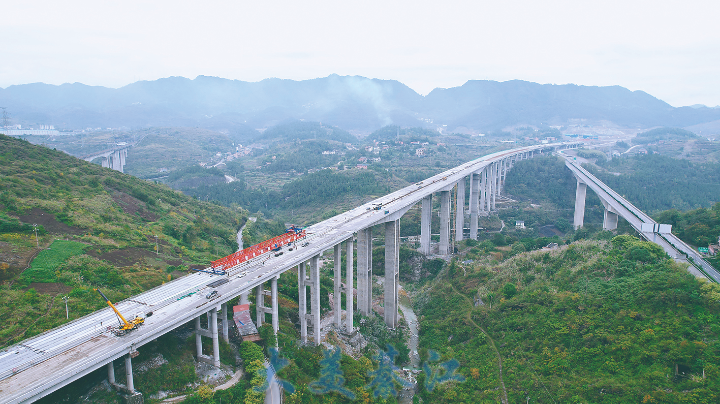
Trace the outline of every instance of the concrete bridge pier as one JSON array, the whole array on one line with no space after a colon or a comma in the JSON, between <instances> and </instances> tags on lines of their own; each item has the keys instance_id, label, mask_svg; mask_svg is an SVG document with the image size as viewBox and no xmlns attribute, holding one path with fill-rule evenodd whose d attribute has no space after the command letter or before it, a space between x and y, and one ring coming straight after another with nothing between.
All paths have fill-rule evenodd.
<instances>
[{"instance_id":1,"label":"concrete bridge pier","mask_svg":"<svg viewBox=\"0 0 720 404\"><path fill-rule=\"evenodd\" d=\"M364 315L369 315L372 310L372 227L360 230L357 235L358 240L357 253L357 296L358 310Z\"/></svg>"},{"instance_id":2,"label":"concrete bridge pier","mask_svg":"<svg viewBox=\"0 0 720 404\"><path fill-rule=\"evenodd\" d=\"M247 291L240 294L239 302L238 303L239 305L248 304L250 303L249 298L249 292Z\"/></svg>"},{"instance_id":3,"label":"concrete bridge pier","mask_svg":"<svg viewBox=\"0 0 720 404\"><path fill-rule=\"evenodd\" d=\"M577 179L576 196L574 215L574 229L577 229L583 226L585 206L585 202L587 186L586 184L578 180Z\"/></svg>"},{"instance_id":4,"label":"concrete bridge pier","mask_svg":"<svg viewBox=\"0 0 720 404\"><path fill-rule=\"evenodd\" d=\"M465 178L463 178L458 181L457 186L456 212L455 237L456 242L463 240L464 236L464 221L465 189Z\"/></svg>"},{"instance_id":5,"label":"concrete bridge pier","mask_svg":"<svg viewBox=\"0 0 720 404\"><path fill-rule=\"evenodd\" d=\"M128 354L125 358L126 380L126 385L118 384L115 378L114 365L114 361L107 363L108 379L109 384L116 390L126 394L125 399L126 403L133 404L143 404L143 398L142 394L134 389L134 383L131 356Z\"/></svg>"},{"instance_id":6,"label":"concrete bridge pier","mask_svg":"<svg viewBox=\"0 0 720 404\"><path fill-rule=\"evenodd\" d=\"M500 176L500 162L495 162L493 172L494 177L493 178L493 185L494 189L492 201L493 202L492 209L494 211L496 211L496 202L497 198L500 194L500 183L501 185Z\"/></svg>"},{"instance_id":7,"label":"concrete bridge pier","mask_svg":"<svg viewBox=\"0 0 720 404\"><path fill-rule=\"evenodd\" d=\"M613 230L617 229L618 221L618 214L605 200L601 200L604 206L604 211L603 230Z\"/></svg>"},{"instance_id":8,"label":"concrete bridge pier","mask_svg":"<svg viewBox=\"0 0 720 404\"><path fill-rule=\"evenodd\" d=\"M201 315L195 318L195 327L197 358L198 361L202 361L210 364L216 367L220 366L218 333L217 320L217 308L214 308L208 312L208 329L201 328ZM204 355L202 348L202 337L204 336L212 339L213 349L213 356Z\"/></svg>"},{"instance_id":9,"label":"concrete bridge pier","mask_svg":"<svg viewBox=\"0 0 720 404\"><path fill-rule=\"evenodd\" d=\"M441 203L439 215L440 217L440 231L439 254L442 255L448 255L450 252L450 206L451 200L450 191L441 191ZM399 229L399 221L397 226Z\"/></svg>"},{"instance_id":10,"label":"concrete bridge pier","mask_svg":"<svg viewBox=\"0 0 720 404\"><path fill-rule=\"evenodd\" d=\"M256 303L257 325L258 329L265 321L265 314L271 314L272 317L271 322L274 332L278 332L279 328L278 303L277 282L280 276L276 276L271 279L271 291L264 290L264 284L261 284L256 287ZM264 304L266 295L270 295L271 299L271 306L267 308Z\"/></svg>"},{"instance_id":11,"label":"concrete bridge pier","mask_svg":"<svg viewBox=\"0 0 720 404\"><path fill-rule=\"evenodd\" d=\"M353 320L354 308L353 301L354 295L353 290L354 286L353 265L353 238L351 237L346 242L346 315L345 331L351 334L354 330Z\"/></svg>"},{"instance_id":12,"label":"concrete bridge pier","mask_svg":"<svg viewBox=\"0 0 720 404\"><path fill-rule=\"evenodd\" d=\"M347 333L353 332L353 281L353 239L351 236L349 239L336 245L334 249L334 322L339 331L344 329ZM343 293L342 286L342 257L343 243L346 251L346 285L344 290L346 303L346 320L344 325L342 321L341 310Z\"/></svg>"},{"instance_id":13,"label":"concrete bridge pier","mask_svg":"<svg viewBox=\"0 0 720 404\"><path fill-rule=\"evenodd\" d=\"M306 288L307 284L306 263L299 263L298 270L299 303L299 316L300 324L301 342L306 345L307 342L307 298L306 300L307 289Z\"/></svg>"},{"instance_id":14,"label":"concrete bridge pier","mask_svg":"<svg viewBox=\"0 0 720 404\"><path fill-rule=\"evenodd\" d=\"M299 313L301 328L301 341L304 345L308 343L308 318L311 322L314 341L316 345L320 343L320 285L319 262L320 255L316 255L310 259L309 263L300 263L298 274L299 292ZM308 316L307 309L307 286L310 285L310 306L311 312ZM307 276L308 268L310 273L308 278Z\"/></svg>"},{"instance_id":15,"label":"concrete bridge pier","mask_svg":"<svg viewBox=\"0 0 720 404\"><path fill-rule=\"evenodd\" d=\"M320 307L320 274L319 261L320 255L316 255L310 259L310 289L311 293L310 297L311 303L311 315L314 341L315 345L320 345L321 318Z\"/></svg>"},{"instance_id":16,"label":"concrete bridge pier","mask_svg":"<svg viewBox=\"0 0 720 404\"><path fill-rule=\"evenodd\" d=\"M489 204L489 188L488 169L486 168L478 174L480 177L480 206L479 210L482 216L488 216L490 211Z\"/></svg>"},{"instance_id":17,"label":"concrete bridge pier","mask_svg":"<svg viewBox=\"0 0 720 404\"><path fill-rule=\"evenodd\" d=\"M398 324L398 299L399 277L399 219L391 221L385 223L385 271L384 294L384 319L387 326L391 328L396 328ZM449 198L449 191L442 191L443 201ZM444 225L441 222L441 229L447 226L449 231L449 216Z\"/></svg>"},{"instance_id":18,"label":"concrete bridge pier","mask_svg":"<svg viewBox=\"0 0 720 404\"><path fill-rule=\"evenodd\" d=\"M488 169L484 169L479 173L481 182L480 185L480 211L482 212L483 216L487 216L489 213L489 194L488 190L489 188L488 173Z\"/></svg>"},{"instance_id":19,"label":"concrete bridge pier","mask_svg":"<svg viewBox=\"0 0 720 404\"><path fill-rule=\"evenodd\" d=\"M334 260L334 292L333 290L334 304L333 310L334 316L334 323L339 330L341 326L341 310L342 294L341 290L342 276L341 271L342 273L342 243L334 245L334 252L333 256Z\"/></svg>"},{"instance_id":20,"label":"concrete bridge pier","mask_svg":"<svg viewBox=\"0 0 720 404\"><path fill-rule=\"evenodd\" d=\"M431 233L432 205L432 193L422 199L421 208L421 223L420 246L420 252L425 255L430 255ZM359 252L358 259L361 256ZM358 247L360 247L360 243Z\"/></svg>"},{"instance_id":21,"label":"concrete bridge pier","mask_svg":"<svg viewBox=\"0 0 720 404\"><path fill-rule=\"evenodd\" d=\"M495 210L495 193L497 189L496 180L496 167L494 162L488 168L489 172L488 173L489 184L488 195L488 211L491 212Z\"/></svg>"},{"instance_id":22,"label":"concrete bridge pier","mask_svg":"<svg viewBox=\"0 0 720 404\"><path fill-rule=\"evenodd\" d=\"M480 178L481 178L482 174L474 173L471 176L470 196L469 200L470 220L470 229L469 238L475 240L477 239L478 225L478 193L482 194L482 186Z\"/></svg>"},{"instance_id":23,"label":"concrete bridge pier","mask_svg":"<svg viewBox=\"0 0 720 404\"><path fill-rule=\"evenodd\" d=\"M221 305L221 322L222 326L220 331L223 339L224 339L226 343L229 343L229 322L227 316L227 303L225 303Z\"/></svg>"}]
</instances>

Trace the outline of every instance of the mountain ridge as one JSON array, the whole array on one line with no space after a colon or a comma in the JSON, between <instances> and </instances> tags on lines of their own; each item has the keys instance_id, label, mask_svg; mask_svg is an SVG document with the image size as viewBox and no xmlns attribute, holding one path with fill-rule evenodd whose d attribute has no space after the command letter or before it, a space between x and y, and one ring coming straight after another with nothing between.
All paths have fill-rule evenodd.
<instances>
[{"instance_id":1,"label":"mountain ridge","mask_svg":"<svg viewBox=\"0 0 720 404\"><path fill-rule=\"evenodd\" d=\"M36 83L9 86L0 90L0 102L10 110L16 122L24 125L51 124L64 129L76 129L88 127L114 127L187 126L229 130L268 127L288 119L320 121L352 131L368 133L385 125L443 127L450 131L462 128L472 131L496 130L515 125L561 125L573 120L582 119L594 122L609 122L626 127L647 128L657 126L673 126L684 127L720 120L720 109L695 106L677 108L643 91L632 91L620 86L586 86L571 84L541 84L520 80L503 81L470 80L461 86L434 89L425 97L397 80L372 79L359 76L341 76L334 74L326 77L300 81L275 78L252 82L200 75L193 79L176 76L132 83L116 89L75 83L56 85Z\"/></svg>"}]
</instances>

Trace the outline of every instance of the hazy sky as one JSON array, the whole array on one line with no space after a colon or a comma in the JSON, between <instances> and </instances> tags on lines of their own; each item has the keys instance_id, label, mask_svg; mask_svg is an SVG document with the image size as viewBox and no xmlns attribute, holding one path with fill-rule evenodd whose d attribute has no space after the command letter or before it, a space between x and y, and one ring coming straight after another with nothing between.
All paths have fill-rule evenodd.
<instances>
[{"instance_id":1,"label":"hazy sky","mask_svg":"<svg viewBox=\"0 0 720 404\"><path fill-rule=\"evenodd\" d=\"M424 95L434 88L458 86L471 79L507 80L518 79L543 83L594 85L620 85L633 90L643 90L676 106L696 104L720 105L720 1L549 0L401 1L271 1L103 1L22 1L5 2L1 8L0 39L0 87L35 82L58 84L69 82L118 87L137 81L173 76L193 77L204 75L251 81L272 77L300 80L336 74L399 80Z\"/></svg>"}]
</instances>

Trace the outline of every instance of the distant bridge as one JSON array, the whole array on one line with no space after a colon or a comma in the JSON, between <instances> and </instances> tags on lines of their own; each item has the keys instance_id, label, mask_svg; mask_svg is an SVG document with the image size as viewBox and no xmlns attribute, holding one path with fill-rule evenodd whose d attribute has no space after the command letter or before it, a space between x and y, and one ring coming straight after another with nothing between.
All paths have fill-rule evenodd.
<instances>
[{"instance_id":1,"label":"distant bridge","mask_svg":"<svg viewBox=\"0 0 720 404\"><path fill-rule=\"evenodd\" d=\"M496 199L501 194L507 172L518 161L530 158L536 154L577 147L582 143L556 143L518 148L490 154L399 190L307 228L307 245L284 250L282 255L267 254L244 262L228 270L227 275L191 274L127 299L116 306L123 313L153 313L141 328L119 338L107 329L116 322L115 315L109 308L98 311L5 349L0 354L0 403L32 402L106 365L109 381L119 389L133 393L132 358L137 355L137 348L190 321L195 321L197 359L219 367L219 338L228 339L227 305L239 297L241 304L248 303L248 295L255 288L259 327L265 321L266 314L270 314L272 326L276 332L279 327L277 284L280 274L297 267L299 288L299 314L301 342L320 343L320 257L326 250L333 249L335 303L339 309L344 292L347 310L344 320L340 309L334 312L334 325L342 332L353 332L354 286L357 272L357 308L364 316L372 312L372 235L374 227L381 226L385 237L384 320L392 329L398 325L399 243L399 220L413 205L421 204L420 251L426 254L430 253L430 228L433 194L440 194L440 234L438 254L449 255L454 240L461 240L469 218L469 238L478 238L478 217L496 211ZM619 215L629 221L645 238L659 243L673 258L680 259L688 248L645 215L581 167L566 158L566 163L578 180L575 220L576 228L583 225L585 193L588 186L599 195L605 206L605 229L615 229ZM113 361L124 357L128 383L122 387L115 382ZM201 337L211 338L213 347L212 354L203 354ZM341 266L343 252L346 256L346 277L344 291L342 287ZM716 270L700 264L712 279L718 279ZM271 307L264 307L264 297L268 291L271 298ZM214 289L220 296L207 300L206 294ZM202 328L200 319L208 317L208 329ZM469 182L469 198L466 198L466 181ZM357 253L357 267L353 263L353 255ZM270 291L265 290L265 283L270 281ZM692 256L695 263L703 261Z\"/></svg>"},{"instance_id":2,"label":"distant bridge","mask_svg":"<svg viewBox=\"0 0 720 404\"><path fill-rule=\"evenodd\" d=\"M102 167L110 168L117 171L124 172L124 167L128 149L134 145L131 144L119 144L112 148L80 157L83 160L90 162L98 158L102 158Z\"/></svg>"}]
</instances>

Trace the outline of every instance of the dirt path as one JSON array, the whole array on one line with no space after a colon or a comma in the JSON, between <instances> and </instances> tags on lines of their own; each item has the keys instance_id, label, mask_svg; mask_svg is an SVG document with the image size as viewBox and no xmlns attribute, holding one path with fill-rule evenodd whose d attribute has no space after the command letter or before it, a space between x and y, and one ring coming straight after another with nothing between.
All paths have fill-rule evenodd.
<instances>
[{"instance_id":1,"label":"dirt path","mask_svg":"<svg viewBox=\"0 0 720 404\"><path fill-rule=\"evenodd\" d=\"M477 325L471 317L473 302L466 296L455 289L451 282L450 285L454 292L456 293L466 300L470 305L471 309L467 311L467 321L480 330L490 341L497 355L498 362L499 374L500 383L502 387L504 399L500 398L503 404L508 404L509 402L505 385L503 379L502 359L499 351L494 340L481 326Z\"/></svg>"},{"instance_id":2,"label":"dirt path","mask_svg":"<svg viewBox=\"0 0 720 404\"><path fill-rule=\"evenodd\" d=\"M213 389L215 391L221 390L225 390L231 387L237 383L241 379L244 374L243 370L237 370L233 375L228 381L218 386ZM172 404L179 403L185 400L188 395L175 396L177 397L168 398L160 402L162 404Z\"/></svg>"}]
</instances>

